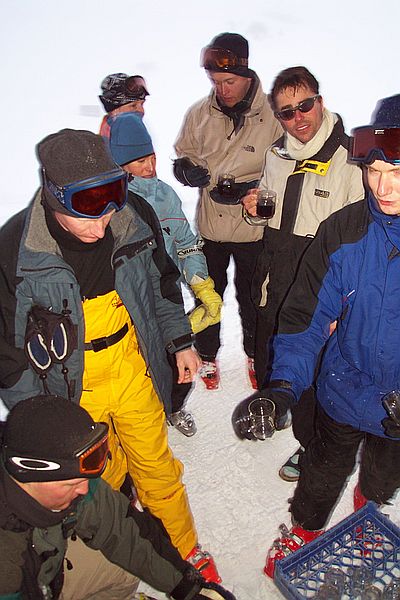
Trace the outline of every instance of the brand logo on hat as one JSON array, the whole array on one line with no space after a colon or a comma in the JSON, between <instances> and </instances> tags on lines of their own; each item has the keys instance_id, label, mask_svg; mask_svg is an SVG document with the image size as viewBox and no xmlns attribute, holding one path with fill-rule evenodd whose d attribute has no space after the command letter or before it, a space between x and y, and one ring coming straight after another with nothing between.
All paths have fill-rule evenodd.
<instances>
[{"instance_id":1,"label":"brand logo on hat","mask_svg":"<svg viewBox=\"0 0 400 600\"><path fill-rule=\"evenodd\" d=\"M41 459L36 459L25 457L14 456L9 458L9 461L21 468L32 471L53 471L61 469L61 465L55 462Z\"/></svg>"}]
</instances>

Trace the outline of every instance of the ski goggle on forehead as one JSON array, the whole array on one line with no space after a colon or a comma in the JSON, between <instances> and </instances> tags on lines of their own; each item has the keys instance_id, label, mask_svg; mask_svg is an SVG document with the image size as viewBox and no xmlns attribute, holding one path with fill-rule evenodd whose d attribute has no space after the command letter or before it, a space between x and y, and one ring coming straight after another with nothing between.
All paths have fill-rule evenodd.
<instances>
[{"instance_id":1,"label":"ski goggle on forehead","mask_svg":"<svg viewBox=\"0 0 400 600\"><path fill-rule=\"evenodd\" d=\"M306 99L301 102L296 106L292 108L283 109L283 110L274 112L275 117L281 120L286 121L292 120L295 116L296 111L300 111L302 113L307 113L311 111L314 106L316 100L318 100L322 97L319 94L312 97Z\"/></svg>"},{"instance_id":2,"label":"ski goggle on forehead","mask_svg":"<svg viewBox=\"0 0 400 600\"><path fill-rule=\"evenodd\" d=\"M356 162L370 163L374 160L379 159L395 164L400 164L400 128L384 128L380 129L372 126L366 126L352 129L352 136L350 139L349 160Z\"/></svg>"},{"instance_id":3,"label":"ski goggle on forehead","mask_svg":"<svg viewBox=\"0 0 400 600\"><path fill-rule=\"evenodd\" d=\"M237 57L234 53L227 49L205 47L201 53L201 58L200 62L201 66L207 70L219 69L220 70L227 70L241 66L248 67L248 59Z\"/></svg>"},{"instance_id":4,"label":"ski goggle on forehead","mask_svg":"<svg viewBox=\"0 0 400 600\"><path fill-rule=\"evenodd\" d=\"M108 424L103 422L97 422L93 429L93 434L87 442L76 450L69 459L59 458L48 459L38 456L25 456L4 444L3 453L7 471L16 479L21 482L38 481L59 481L78 478L98 478L104 471L108 460L111 456L108 441Z\"/></svg>"},{"instance_id":5,"label":"ski goggle on forehead","mask_svg":"<svg viewBox=\"0 0 400 600\"><path fill-rule=\"evenodd\" d=\"M42 168L43 184L55 198L59 201L61 205L73 215L77 217L95 219L103 216L112 208L118 211L122 209L126 203L128 191L128 175L120 169L116 169L98 176L90 178L62 186L58 185L49 179L46 174L45 169Z\"/></svg>"},{"instance_id":6,"label":"ski goggle on forehead","mask_svg":"<svg viewBox=\"0 0 400 600\"><path fill-rule=\"evenodd\" d=\"M126 79L124 83L125 87L125 92L127 96L131 97L135 100L144 100L149 94L144 79L140 76L131 76Z\"/></svg>"}]
</instances>

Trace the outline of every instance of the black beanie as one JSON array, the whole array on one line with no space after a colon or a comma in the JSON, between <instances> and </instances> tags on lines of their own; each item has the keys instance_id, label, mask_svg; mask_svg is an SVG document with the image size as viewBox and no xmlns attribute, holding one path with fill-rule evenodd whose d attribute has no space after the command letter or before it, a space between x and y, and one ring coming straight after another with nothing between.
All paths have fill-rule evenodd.
<instances>
[{"instance_id":1,"label":"black beanie","mask_svg":"<svg viewBox=\"0 0 400 600\"><path fill-rule=\"evenodd\" d=\"M37 153L40 162L50 180L61 186L76 182L103 174L118 168L111 156L107 146L102 137L92 132L83 130L64 129L44 138L37 146ZM73 216L53 195L44 185L43 192L43 198L48 206L53 210Z\"/></svg>"},{"instance_id":2,"label":"black beanie","mask_svg":"<svg viewBox=\"0 0 400 600\"><path fill-rule=\"evenodd\" d=\"M76 452L93 438L96 424L90 415L80 406L62 397L49 395L42 395L20 401L10 411L3 431L3 445L6 458L15 453L19 457L35 458L50 461L64 461L73 460ZM15 471L15 467L9 468L7 458L5 464L8 471L17 479L23 481L46 481L67 479L77 477L78 475L62 468L57 470L22 472L21 477Z\"/></svg>"},{"instance_id":3,"label":"black beanie","mask_svg":"<svg viewBox=\"0 0 400 600\"><path fill-rule=\"evenodd\" d=\"M208 48L220 48L230 50L238 58L248 60L249 54L249 48L248 41L242 36L240 34L225 32L214 37L208 46ZM241 65L230 69L222 69L225 71L245 77L252 77L254 73L246 66Z\"/></svg>"}]
</instances>

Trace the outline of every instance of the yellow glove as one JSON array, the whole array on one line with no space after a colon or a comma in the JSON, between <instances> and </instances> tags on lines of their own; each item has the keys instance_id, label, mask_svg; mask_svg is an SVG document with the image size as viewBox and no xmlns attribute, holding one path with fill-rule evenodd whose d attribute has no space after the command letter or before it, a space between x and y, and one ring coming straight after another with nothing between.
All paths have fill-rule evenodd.
<instances>
[{"instance_id":1,"label":"yellow glove","mask_svg":"<svg viewBox=\"0 0 400 600\"><path fill-rule=\"evenodd\" d=\"M194 294L202 303L190 313L189 318L193 333L199 333L211 325L219 323L221 316L222 300L219 294L215 292L213 280L209 277L203 281L198 277L195 278L200 282L196 283L192 281L190 285Z\"/></svg>"}]
</instances>

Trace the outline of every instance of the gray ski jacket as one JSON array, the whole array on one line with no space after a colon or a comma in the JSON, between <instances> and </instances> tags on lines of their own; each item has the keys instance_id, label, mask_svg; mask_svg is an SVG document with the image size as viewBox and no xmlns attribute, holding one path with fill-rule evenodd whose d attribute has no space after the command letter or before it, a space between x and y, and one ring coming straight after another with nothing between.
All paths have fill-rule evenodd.
<instances>
[{"instance_id":1,"label":"gray ski jacket","mask_svg":"<svg viewBox=\"0 0 400 600\"><path fill-rule=\"evenodd\" d=\"M70 317L77 330L78 345L65 363L71 400L80 401L84 363L84 318L79 286L73 270L64 260L55 240L48 231L39 191L30 206L7 222L0 231L0 396L9 409L20 400L43 392L40 378L30 365L23 351L28 314L33 305L40 305L60 314L64 310L70 311ZM115 275L115 288L132 318L141 351L156 390L168 414L170 407L171 371L164 350L172 353L191 346L191 329L184 311L181 293L176 287L176 273L161 272L163 265L156 264L154 257L157 244L152 230L139 216L129 202L121 211L114 214L110 223L114 241L114 249L110 259ZM50 393L67 396L62 364L54 364L46 377Z\"/></svg>"}]
</instances>

